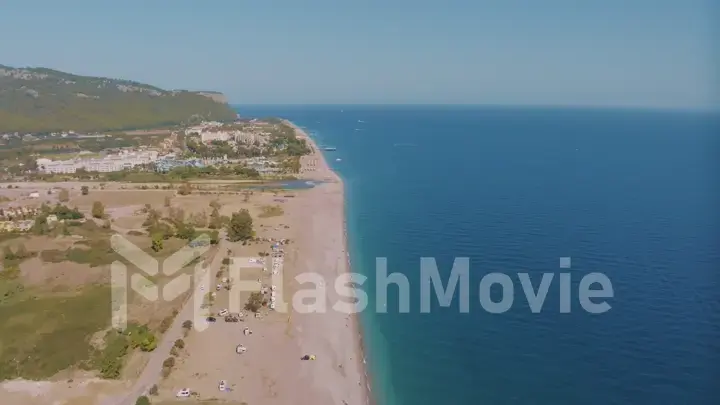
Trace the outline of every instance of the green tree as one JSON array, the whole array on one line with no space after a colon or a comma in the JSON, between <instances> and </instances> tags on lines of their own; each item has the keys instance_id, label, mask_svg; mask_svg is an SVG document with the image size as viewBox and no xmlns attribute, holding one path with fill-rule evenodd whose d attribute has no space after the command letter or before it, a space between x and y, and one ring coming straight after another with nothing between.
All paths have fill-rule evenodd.
<instances>
[{"instance_id":1,"label":"green tree","mask_svg":"<svg viewBox=\"0 0 720 405\"><path fill-rule=\"evenodd\" d=\"M246 304L245 305L245 309L249 311L256 312L263 306L264 302L264 298L261 292L254 292L250 294L250 295Z\"/></svg>"},{"instance_id":2,"label":"green tree","mask_svg":"<svg viewBox=\"0 0 720 405\"><path fill-rule=\"evenodd\" d=\"M211 229L219 229L223 227L222 217L221 217L218 209L214 207L212 211L210 216L210 220L208 226Z\"/></svg>"},{"instance_id":3,"label":"green tree","mask_svg":"<svg viewBox=\"0 0 720 405\"><path fill-rule=\"evenodd\" d=\"M175 363L175 358L173 357L168 357L163 363L163 367L170 368L174 367Z\"/></svg>"},{"instance_id":4,"label":"green tree","mask_svg":"<svg viewBox=\"0 0 720 405\"><path fill-rule=\"evenodd\" d=\"M36 218L32 228L32 232L37 235L43 235L47 233L49 227L47 223L47 214L45 214L37 216Z\"/></svg>"},{"instance_id":5,"label":"green tree","mask_svg":"<svg viewBox=\"0 0 720 405\"><path fill-rule=\"evenodd\" d=\"M89 190L88 186L85 185L81 187L81 194L83 195L87 195L89 194Z\"/></svg>"},{"instance_id":6,"label":"green tree","mask_svg":"<svg viewBox=\"0 0 720 405\"><path fill-rule=\"evenodd\" d=\"M66 189L61 189L58 195L58 198L60 202L68 202L69 200L69 191Z\"/></svg>"},{"instance_id":7,"label":"green tree","mask_svg":"<svg viewBox=\"0 0 720 405\"><path fill-rule=\"evenodd\" d=\"M7 260L12 260L16 259L16 255L13 251L10 246L6 246L4 249L3 254L4 259Z\"/></svg>"},{"instance_id":8,"label":"green tree","mask_svg":"<svg viewBox=\"0 0 720 405\"><path fill-rule=\"evenodd\" d=\"M190 184L187 182L185 182L179 187L178 192L179 195L188 195L192 193L192 189Z\"/></svg>"},{"instance_id":9,"label":"green tree","mask_svg":"<svg viewBox=\"0 0 720 405\"><path fill-rule=\"evenodd\" d=\"M143 222L143 226L147 227L148 228L154 228L158 226L160 219L160 214L158 211L151 208L146 207L147 217L145 221Z\"/></svg>"},{"instance_id":10,"label":"green tree","mask_svg":"<svg viewBox=\"0 0 720 405\"><path fill-rule=\"evenodd\" d=\"M214 230L209 232L210 244L213 245L217 245L219 242L219 232L216 230Z\"/></svg>"},{"instance_id":11,"label":"green tree","mask_svg":"<svg viewBox=\"0 0 720 405\"><path fill-rule=\"evenodd\" d=\"M227 228L228 239L233 242L240 241L245 241L251 239L253 236L253 221L247 209L243 209L238 212L233 213Z\"/></svg>"},{"instance_id":12,"label":"green tree","mask_svg":"<svg viewBox=\"0 0 720 405\"><path fill-rule=\"evenodd\" d=\"M152 250L156 252L162 251L163 247L163 235L160 233L156 233L152 235Z\"/></svg>"},{"instance_id":13,"label":"green tree","mask_svg":"<svg viewBox=\"0 0 720 405\"><path fill-rule=\"evenodd\" d=\"M103 218L105 214L104 211L104 206L100 201L96 201L93 203L92 210L92 216L99 219L99 218Z\"/></svg>"},{"instance_id":14,"label":"green tree","mask_svg":"<svg viewBox=\"0 0 720 405\"><path fill-rule=\"evenodd\" d=\"M30 256L30 254L24 244L20 243L22 244L19 244L17 249L15 253L15 256L20 259L22 259L26 258Z\"/></svg>"},{"instance_id":15,"label":"green tree","mask_svg":"<svg viewBox=\"0 0 720 405\"><path fill-rule=\"evenodd\" d=\"M151 405L150 399L146 396L141 396L139 397L138 397L135 403L135 405Z\"/></svg>"},{"instance_id":16,"label":"green tree","mask_svg":"<svg viewBox=\"0 0 720 405\"><path fill-rule=\"evenodd\" d=\"M140 349L145 352L149 352L154 350L157 346L157 339L154 334L150 333L149 332L141 342L140 345Z\"/></svg>"}]
</instances>

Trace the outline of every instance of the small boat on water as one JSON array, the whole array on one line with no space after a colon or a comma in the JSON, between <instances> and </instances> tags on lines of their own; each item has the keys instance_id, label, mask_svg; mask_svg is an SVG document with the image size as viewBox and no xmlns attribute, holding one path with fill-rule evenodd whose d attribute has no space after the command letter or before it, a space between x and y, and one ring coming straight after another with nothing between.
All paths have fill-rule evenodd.
<instances>
[{"instance_id":1,"label":"small boat on water","mask_svg":"<svg viewBox=\"0 0 720 405\"><path fill-rule=\"evenodd\" d=\"M338 162L342 160L341 158L337 158L336 161L338 161Z\"/></svg>"},{"instance_id":2,"label":"small boat on water","mask_svg":"<svg viewBox=\"0 0 720 405\"><path fill-rule=\"evenodd\" d=\"M338 149L335 147L323 147L323 150L328 151L335 151Z\"/></svg>"}]
</instances>

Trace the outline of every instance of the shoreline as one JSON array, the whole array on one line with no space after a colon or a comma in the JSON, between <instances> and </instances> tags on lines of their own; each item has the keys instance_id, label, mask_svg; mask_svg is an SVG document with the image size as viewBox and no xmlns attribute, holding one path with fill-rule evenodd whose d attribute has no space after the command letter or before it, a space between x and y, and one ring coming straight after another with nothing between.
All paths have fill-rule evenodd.
<instances>
[{"instance_id":1,"label":"shoreline","mask_svg":"<svg viewBox=\"0 0 720 405\"><path fill-rule=\"evenodd\" d=\"M351 259L349 249L347 230L348 231L346 205L346 196L344 183L342 179L330 166L321 150L313 139L301 128L289 120L283 119L282 122L294 129L296 135L306 140L315 151L310 156L318 159L320 168L321 166L326 173L330 174L334 181L340 184L342 188L342 205L341 209L342 217L342 241L345 259L345 270L348 274L352 272ZM371 380L368 374L367 359L365 355L365 350L362 325L360 321L359 314L350 314L354 338L353 343L355 350L357 367L361 370L361 383L364 388L364 398L363 403L370 405L378 405L372 394ZM301 173L300 178L311 180L325 180L305 173Z\"/></svg>"}]
</instances>

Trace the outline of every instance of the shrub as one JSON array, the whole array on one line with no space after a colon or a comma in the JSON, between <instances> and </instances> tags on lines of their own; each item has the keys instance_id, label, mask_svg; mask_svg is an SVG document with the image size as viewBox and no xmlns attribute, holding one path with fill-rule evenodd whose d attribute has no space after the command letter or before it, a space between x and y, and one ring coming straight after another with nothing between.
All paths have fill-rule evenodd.
<instances>
[{"instance_id":1,"label":"shrub","mask_svg":"<svg viewBox=\"0 0 720 405\"><path fill-rule=\"evenodd\" d=\"M173 318L172 316L168 316L162 320L160 325L159 328L160 333L164 333L169 329L172 324Z\"/></svg>"},{"instance_id":2,"label":"shrub","mask_svg":"<svg viewBox=\"0 0 720 405\"><path fill-rule=\"evenodd\" d=\"M261 308L263 304L263 297L262 293L258 292L253 292L248 299L247 303L245 305L245 309L253 312L257 312Z\"/></svg>"},{"instance_id":3,"label":"shrub","mask_svg":"<svg viewBox=\"0 0 720 405\"><path fill-rule=\"evenodd\" d=\"M151 405L151 403L148 397L146 396L142 396L138 397L135 403L135 405Z\"/></svg>"},{"instance_id":4,"label":"shrub","mask_svg":"<svg viewBox=\"0 0 720 405\"><path fill-rule=\"evenodd\" d=\"M99 219L99 218L103 218L104 214L104 206L100 201L96 201L93 203L92 210L92 216Z\"/></svg>"},{"instance_id":5,"label":"shrub","mask_svg":"<svg viewBox=\"0 0 720 405\"><path fill-rule=\"evenodd\" d=\"M67 189L61 189L58 195L58 198L60 202L65 202L69 201L69 193Z\"/></svg>"},{"instance_id":6,"label":"shrub","mask_svg":"<svg viewBox=\"0 0 720 405\"><path fill-rule=\"evenodd\" d=\"M163 235L159 233L157 233L152 235L152 243L151 247L153 251L158 252L163 249Z\"/></svg>"}]
</instances>

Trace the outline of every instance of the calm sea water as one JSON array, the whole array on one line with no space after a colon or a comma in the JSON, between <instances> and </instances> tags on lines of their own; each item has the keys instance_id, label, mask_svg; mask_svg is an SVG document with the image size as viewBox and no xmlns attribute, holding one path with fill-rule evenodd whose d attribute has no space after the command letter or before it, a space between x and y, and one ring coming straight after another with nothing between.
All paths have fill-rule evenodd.
<instances>
[{"instance_id":1,"label":"calm sea water","mask_svg":"<svg viewBox=\"0 0 720 405\"><path fill-rule=\"evenodd\" d=\"M718 117L709 114L608 111L426 107L237 107L243 116L283 116L308 129L319 142L339 149L325 154L346 181L352 267L370 278L364 286L373 302L375 257L387 257L389 271L403 272L411 281L411 314L398 314L397 287L390 288L386 313L376 313L374 304L362 316L375 395L381 405L494 404L712 404L720 397L720 239L720 193L718 189L720 138ZM431 314L420 313L420 257L436 257L441 275L449 275L455 257L470 257L470 313L460 313L457 300L443 308L434 297ZM515 273L528 272L537 287L543 272L568 272L572 278L572 313L559 313L559 282L555 276L541 313L531 313ZM514 305L506 314L490 314L480 306L477 287L483 274L505 272L515 281ZM577 302L577 288L582 275L600 271L611 279L615 294L610 311L599 315L587 314ZM572 269L559 269L559 257L572 257Z\"/></svg>"}]
</instances>

